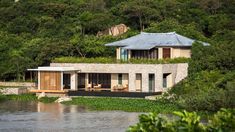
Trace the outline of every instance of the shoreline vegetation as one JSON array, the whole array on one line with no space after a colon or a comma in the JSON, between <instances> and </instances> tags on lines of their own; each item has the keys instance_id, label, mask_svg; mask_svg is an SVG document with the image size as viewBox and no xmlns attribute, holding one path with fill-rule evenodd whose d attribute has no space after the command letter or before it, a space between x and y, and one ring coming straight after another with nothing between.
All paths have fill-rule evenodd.
<instances>
[{"instance_id":1,"label":"shoreline vegetation","mask_svg":"<svg viewBox=\"0 0 235 132\"><path fill-rule=\"evenodd\" d=\"M182 111L185 109L182 107L174 102L165 101L161 99L157 100L148 100L140 98L128 98L108 97L73 97L71 101L62 102L62 104L69 105L75 105L86 106L89 110L94 111L107 111L118 110L128 112L145 112L147 113L152 112L160 114L168 114L173 112L174 111ZM33 101L45 103L53 103L59 98L57 97L43 97L39 99L37 97L35 94L31 94L13 95L4 95L0 94L0 102L11 100L14 101ZM198 111L199 115L200 115L204 117L210 116L210 115L215 112L205 111Z\"/></svg>"},{"instance_id":2,"label":"shoreline vegetation","mask_svg":"<svg viewBox=\"0 0 235 132\"><path fill-rule=\"evenodd\" d=\"M88 106L86 107L90 110L104 111L109 110L119 110L129 112L146 112L165 113L169 113L173 111L180 110L180 107L173 103L165 103L160 101L156 101L143 99L138 98L134 99L127 98L107 97L74 97L72 101L63 102L62 104L69 105L75 105ZM21 101L37 101L45 103L51 103L55 102L58 98L59 97L43 97L39 99L33 94L24 94L20 95L0 95L0 102L8 100Z\"/></svg>"}]
</instances>

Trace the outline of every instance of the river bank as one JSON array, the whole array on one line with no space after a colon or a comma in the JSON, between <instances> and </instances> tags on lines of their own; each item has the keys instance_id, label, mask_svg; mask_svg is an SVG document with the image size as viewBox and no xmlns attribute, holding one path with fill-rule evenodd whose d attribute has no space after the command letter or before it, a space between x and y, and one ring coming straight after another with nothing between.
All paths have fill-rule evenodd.
<instances>
[{"instance_id":1,"label":"river bank","mask_svg":"<svg viewBox=\"0 0 235 132\"><path fill-rule=\"evenodd\" d=\"M0 103L0 131L18 132L20 131L24 132L39 131L50 131L54 132L55 131L59 132L70 131L85 131L94 132L98 131L107 132L111 132L109 131L115 132L126 131L129 126L134 124L138 122L138 116L142 113L136 112L110 111L91 111L85 107L81 106L73 105L66 105L58 103L44 103L36 101L24 101L10 100L6 100Z\"/></svg>"},{"instance_id":2,"label":"river bank","mask_svg":"<svg viewBox=\"0 0 235 132\"><path fill-rule=\"evenodd\" d=\"M166 103L158 101L149 100L143 99L137 99L121 98L101 97L73 97L73 101L63 102L63 104L68 105L73 105L84 106L88 107L89 110L103 111L108 110L119 110L129 112L149 112L164 113L168 113L173 111L180 110L180 107L175 104L171 103ZM38 99L37 98L34 94L23 94L21 95L0 95L0 101L14 100L17 101L33 101L47 103L51 103L53 102L58 98L54 97L45 97Z\"/></svg>"}]
</instances>

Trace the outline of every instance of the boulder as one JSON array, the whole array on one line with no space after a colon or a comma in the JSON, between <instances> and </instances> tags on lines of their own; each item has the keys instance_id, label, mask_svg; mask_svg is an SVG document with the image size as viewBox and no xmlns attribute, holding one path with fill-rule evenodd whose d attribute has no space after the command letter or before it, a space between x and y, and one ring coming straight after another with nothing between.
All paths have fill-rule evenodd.
<instances>
[{"instance_id":1,"label":"boulder","mask_svg":"<svg viewBox=\"0 0 235 132\"><path fill-rule=\"evenodd\" d=\"M72 98L67 96L68 97L62 97L58 98L55 102L61 103L62 102L68 101L72 101Z\"/></svg>"}]
</instances>

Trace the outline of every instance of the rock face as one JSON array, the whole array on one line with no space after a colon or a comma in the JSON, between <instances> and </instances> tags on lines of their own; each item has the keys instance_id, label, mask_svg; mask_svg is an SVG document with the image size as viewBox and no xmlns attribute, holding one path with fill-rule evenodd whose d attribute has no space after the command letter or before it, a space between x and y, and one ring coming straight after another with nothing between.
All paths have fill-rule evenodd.
<instances>
[{"instance_id":1,"label":"rock face","mask_svg":"<svg viewBox=\"0 0 235 132\"><path fill-rule=\"evenodd\" d=\"M97 34L97 36L101 36L108 35L117 36L122 34L128 31L129 27L128 27L124 24L121 24L113 26L112 27L107 29L103 31L99 31Z\"/></svg>"},{"instance_id":2,"label":"rock face","mask_svg":"<svg viewBox=\"0 0 235 132\"><path fill-rule=\"evenodd\" d=\"M60 102L71 101L72 101L72 98L70 97L61 97L59 98L54 102L62 103Z\"/></svg>"}]
</instances>

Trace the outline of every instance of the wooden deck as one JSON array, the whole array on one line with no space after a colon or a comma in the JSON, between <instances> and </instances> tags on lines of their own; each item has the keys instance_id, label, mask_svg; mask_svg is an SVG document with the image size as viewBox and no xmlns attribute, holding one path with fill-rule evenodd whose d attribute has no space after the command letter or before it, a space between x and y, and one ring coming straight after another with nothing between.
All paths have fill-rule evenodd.
<instances>
[{"instance_id":1,"label":"wooden deck","mask_svg":"<svg viewBox=\"0 0 235 132\"><path fill-rule=\"evenodd\" d=\"M110 92L112 91L68 91L68 96L91 96L106 97L124 97L139 98L145 98L147 96L159 95L163 93L161 92L130 92L114 91Z\"/></svg>"},{"instance_id":2,"label":"wooden deck","mask_svg":"<svg viewBox=\"0 0 235 132\"><path fill-rule=\"evenodd\" d=\"M110 89L97 89L95 90L88 91L80 90L31 90L28 92L35 93L41 93L56 94L65 94L69 96L89 96L106 97L123 97L140 98L144 98L146 96L160 95L162 93L160 92L136 92L120 91L110 91Z\"/></svg>"},{"instance_id":3,"label":"wooden deck","mask_svg":"<svg viewBox=\"0 0 235 132\"><path fill-rule=\"evenodd\" d=\"M29 92L34 93L43 93L41 92L48 93L68 93L68 90L29 90Z\"/></svg>"}]
</instances>

